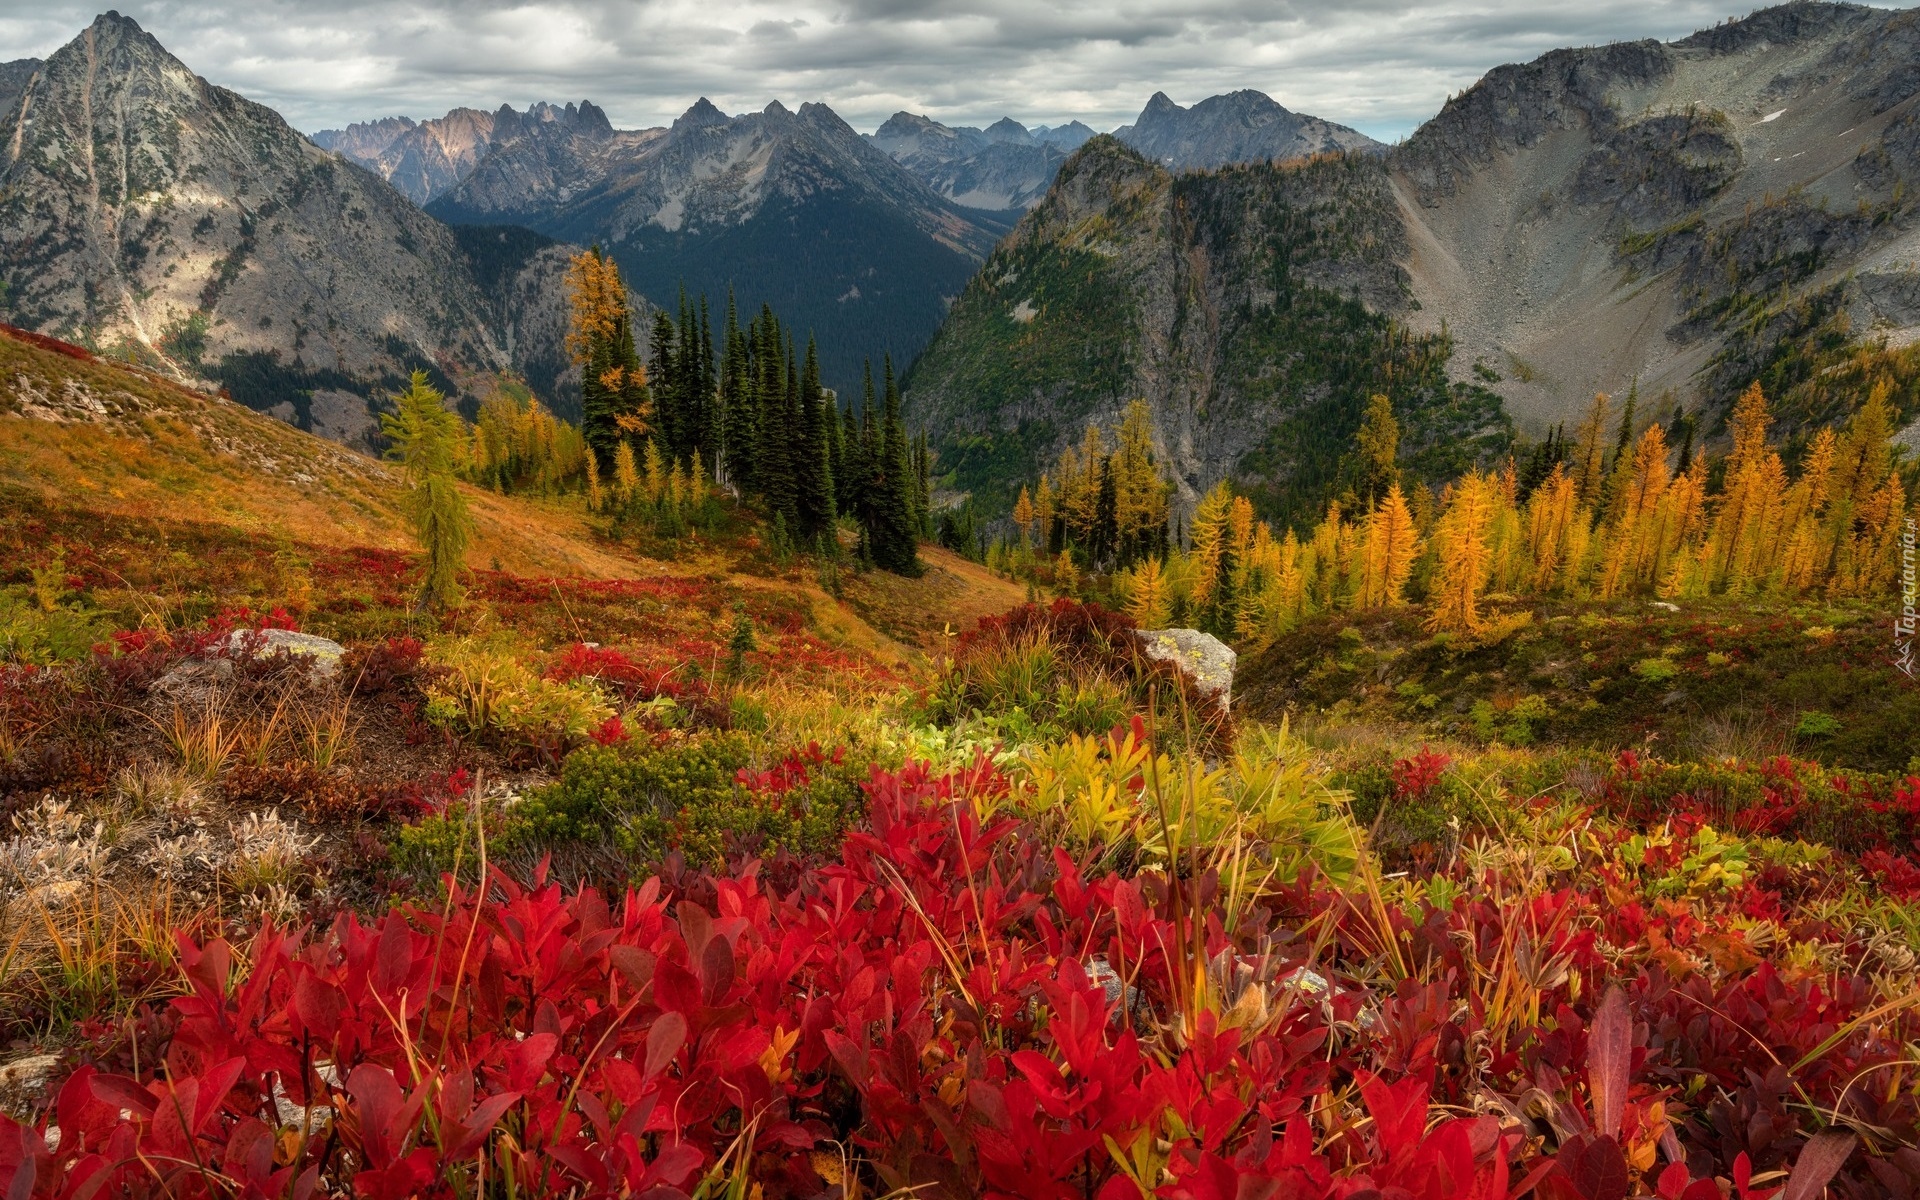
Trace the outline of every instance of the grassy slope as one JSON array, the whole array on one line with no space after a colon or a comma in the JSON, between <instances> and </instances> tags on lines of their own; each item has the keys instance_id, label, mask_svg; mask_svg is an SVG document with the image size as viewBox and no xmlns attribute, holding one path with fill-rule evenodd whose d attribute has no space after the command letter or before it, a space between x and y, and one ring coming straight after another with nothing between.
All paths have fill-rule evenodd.
<instances>
[{"instance_id":1,"label":"grassy slope","mask_svg":"<svg viewBox=\"0 0 1920 1200\"><path fill-rule=\"evenodd\" d=\"M397 476L385 466L242 407L103 361L79 361L0 335L0 481L61 502L125 516L216 521L263 534L322 544L400 549L411 545ZM594 544L580 512L560 505L509 499L467 488L477 525L468 564L533 575L576 575L600 578L659 573L659 568Z\"/></svg>"},{"instance_id":2,"label":"grassy slope","mask_svg":"<svg viewBox=\"0 0 1920 1200\"><path fill-rule=\"evenodd\" d=\"M1444 738L1648 750L1663 757L1761 759L1785 753L1851 769L1900 770L1920 751L1911 731L1920 726L1920 691L1889 663L1888 603L1788 604L1723 599L1673 610L1643 601L1565 602L1536 607L1534 623L1495 646L1471 646L1434 638L1421 628L1421 607L1317 619L1242 661L1235 706L1246 715L1272 719L1291 710Z\"/></svg>"}]
</instances>

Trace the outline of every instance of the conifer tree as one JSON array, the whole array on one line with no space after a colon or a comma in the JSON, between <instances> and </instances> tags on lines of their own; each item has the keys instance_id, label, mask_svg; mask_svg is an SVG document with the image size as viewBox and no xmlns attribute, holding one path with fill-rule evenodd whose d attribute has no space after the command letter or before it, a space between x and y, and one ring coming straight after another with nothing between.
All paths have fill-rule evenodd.
<instances>
[{"instance_id":1,"label":"conifer tree","mask_svg":"<svg viewBox=\"0 0 1920 1200\"><path fill-rule=\"evenodd\" d=\"M640 493L640 478L635 456L631 442L624 439L618 443L614 458L614 474L613 493L616 504L623 510L631 507ZM651 439L648 444L650 454L658 454Z\"/></svg>"},{"instance_id":2,"label":"conifer tree","mask_svg":"<svg viewBox=\"0 0 1920 1200\"><path fill-rule=\"evenodd\" d=\"M462 419L444 407L444 395L429 385L424 371L414 371L408 391L393 396L397 412L381 416L383 431L390 441L389 456L401 462L409 487L407 506L415 536L428 561L418 601L420 609L444 610L460 601L459 574L471 532L471 519L455 478L466 437Z\"/></svg>"},{"instance_id":3,"label":"conifer tree","mask_svg":"<svg viewBox=\"0 0 1920 1200\"><path fill-rule=\"evenodd\" d=\"M1165 627L1171 618L1171 601L1164 572L1158 558L1146 558L1132 571L1125 612L1139 629L1157 629Z\"/></svg>"},{"instance_id":4,"label":"conifer tree","mask_svg":"<svg viewBox=\"0 0 1920 1200\"><path fill-rule=\"evenodd\" d=\"M625 289L616 266L596 247L571 258L567 281L572 325L565 343L575 362L582 367L582 432L590 448L608 463L619 440L646 433L652 416L652 400L645 371L635 349Z\"/></svg>"},{"instance_id":5,"label":"conifer tree","mask_svg":"<svg viewBox=\"0 0 1920 1200\"><path fill-rule=\"evenodd\" d=\"M1440 518L1435 536L1439 543L1440 577L1427 626L1438 630L1471 634L1482 628L1478 605L1490 559L1486 536L1494 511L1493 481L1475 470L1456 484L1452 496Z\"/></svg>"},{"instance_id":6,"label":"conifer tree","mask_svg":"<svg viewBox=\"0 0 1920 1200\"><path fill-rule=\"evenodd\" d=\"M822 398L816 343L810 336L798 386L800 451L796 474L799 529L807 540L816 539L831 529L835 515L829 427L835 423Z\"/></svg>"},{"instance_id":7,"label":"conifer tree","mask_svg":"<svg viewBox=\"0 0 1920 1200\"><path fill-rule=\"evenodd\" d=\"M733 291L731 287L726 298L726 326L720 335L726 344L726 355L720 364L720 421L723 425L720 440L727 482L742 495L753 491L758 473L755 469L755 449L760 443L760 396L753 377L753 362L747 350L747 333L739 327L739 315L733 306Z\"/></svg>"},{"instance_id":8,"label":"conifer tree","mask_svg":"<svg viewBox=\"0 0 1920 1200\"><path fill-rule=\"evenodd\" d=\"M913 523L913 469L907 438L901 421L900 398L889 354L883 365L883 396L884 412L880 431L879 462L874 508L868 540L874 562L882 568L901 573L912 572L917 565L917 545Z\"/></svg>"},{"instance_id":9,"label":"conifer tree","mask_svg":"<svg viewBox=\"0 0 1920 1200\"><path fill-rule=\"evenodd\" d=\"M1363 504L1371 508L1398 480L1397 453L1399 430L1388 396L1375 394L1370 397L1363 419L1356 434L1358 457L1356 492Z\"/></svg>"},{"instance_id":10,"label":"conifer tree","mask_svg":"<svg viewBox=\"0 0 1920 1200\"><path fill-rule=\"evenodd\" d=\"M1605 433L1606 422L1610 406L1608 397L1603 393L1596 393L1585 419L1577 429L1574 456L1574 474L1576 497L1581 503L1591 507L1598 503L1607 467Z\"/></svg>"},{"instance_id":11,"label":"conifer tree","mask_svg":"<svg viewBox=\"0 0 1920 1200\"><path fill-rule=\"evenodd\" d=\"M1397 605L1402 602L1404 589L1419 551L1419 540L1413 529L1413 522L1399 484L1394 482L1368 516L1362 553L1363 561L1356 607L1367 608Z\"/></svg>"}]
</instances>

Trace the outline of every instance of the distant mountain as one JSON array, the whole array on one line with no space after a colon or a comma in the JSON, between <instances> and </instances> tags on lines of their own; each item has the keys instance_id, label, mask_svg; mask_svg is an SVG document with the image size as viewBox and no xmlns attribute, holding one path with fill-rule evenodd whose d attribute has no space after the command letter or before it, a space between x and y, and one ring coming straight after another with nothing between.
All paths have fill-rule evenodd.
<instances>
[{"instance_id":1,"label":"distant mountain","mask_svg":"<svg viewBox=\"0 0 1920 1200\"><path fill-rule=\"evenodd\" d=\"M666 129L623 131L583 119L526 122L510 136L496 135L492 148L467 178L427 208L448 223L520 224L560 240L603 245L617 260L630 287L669 303L683 287L721 306L731 286L742 307L771 303L792 328L818 337L825 379L844 393L857 386L861 361L890 352L901 368L923 345L1006 225L953 205L875 148L823 104L805 104L795 113L774 101L761 112L729 116L703 98Z\"/></svg>"},{"instance_id":2,"label":"distant mountain","mask_svg":"<svg viewBox=\"0 0 1920 1200\"><path fill-rule=\"evenodd\" d=\"M1386 392L1401 415L1412 473L1432 479L1500 446L1509 420L1533 437L1576 425L1595 393L1639 394L1642 420L1694 414L1703 437L1719 437L1731 400L1756 379L1767 389L1782 431L1797 432L1844 418L1882 383L1914 446L1920 439L1920 174L1920 11L1795 2L1667 44L1651 40L1565 50L1491 71L1395 149L1175 173L1146 155L1194 166L1247 153L1244 123L1210 122L1217 136L1173 137L1208 124L1157 97L1126 137L1148 149L1138 154L1105 137L1084 145L969 287L906 381L908 415L928 428L953 482L995 513L1092 420L1112 422L1135 396L1153 404L1184 502L1229 476L1269 515L1298 521L1337 492L1366 393Z\"/></svg>"},{"instance_id":3,"label":"distant mountain","mask_svg":"<svg viewBox=\"0 0 1920 1200\"><path fill-rule=\"evenodd\" d=\"M1380 152L1383 145L1350 128L1287 109L1259 91L1243 90L1209 98L1185 109L1161 92L1156 92L1133 124L1114 130L1114 136L1169 170L1210 170L1231 164L1293 159L1319 153L1353 150Z\"/></svg>"},{"instance_id":4,"label":"distant mountain","mask_svg":"<svg viewBox=\"0 0 1920 1200\"><path fill-rule=\"evenodd\" d=\"M590 139L611 136L613 129L603 110L584 100L577 106L535 102L523 114L506 105L491 113L471 108L456 108L443 117L416 123L404 115L317 133L312 140L369 168L422 207L449 191L468 178L496 142L506 142L534 131L558 132L564 138L578 133Z\"/></svg>"},{"instance_id":5,"label":"distant mountain","mask_svg":"<svg viewBox=\"0 0 1920 1200\"><path fill-rule=\"evenodd\" d=\"M1079 121L1056 129L1030 130L1006 117L986 129L946 126L923 116L902 112L896 114L867 139L939 194L964 207L1000 211L1029 209L1042 197L1067 155L1095 134Z\"/></svg>"},{"instance_id":6,"label":"distant mountain","mask_svg":"<svg viewBox=\"0 0 1920 1200\"><path fill-rule=\"evenodd\" d=\"M454 393L476 373L518 368L551 400L563 389L564 249L534 236L460 237L375 177L308 142L273 111L199 78L129 18L108 12L37 68L0 68L0 89L19 87L0 113L0 314L5 320L230 390L236 399L350 443L368 445L376 424L369 406L414 368L428 369ZM495 286L481 288L480 271L490 272Z\"/></svg>"}]
</instances>

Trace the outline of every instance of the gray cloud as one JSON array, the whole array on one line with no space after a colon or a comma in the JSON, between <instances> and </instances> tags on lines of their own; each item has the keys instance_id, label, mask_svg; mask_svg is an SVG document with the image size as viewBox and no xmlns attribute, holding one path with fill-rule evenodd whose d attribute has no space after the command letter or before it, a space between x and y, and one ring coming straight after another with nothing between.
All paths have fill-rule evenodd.
<instances>
[{"instance_id":1,"label":"gray cloud","mask_svg":"<svg viewBox=\"0 0 1920 1200\"><path fill-rule=\"evenodd\" d=\"M1621 0L1580 6L1547 0L1344 0L794 0L776 5L765 0L269 0L229 5L181 0L119 0L130 14L198 73L280 110L295 126L309 131L384 115L435 116L452 107L593 99L623 128L665 124L702 94L730 112L759 109L770 99L825 101L857 128L870 129L900 108L982 126L1008 114L1032 125L1078 119L1102 130L1130 121L1156 89L1184 104L1241 87L1265 91L1290 108L1349 124L1386 141L1403 136L1490 68L1564 46L1647 37L1671 39L1733 15L1706 0ZM45 56L73 37L99 10L73 0L0 2L0 57Z\"/></svg>"}]
</instances>

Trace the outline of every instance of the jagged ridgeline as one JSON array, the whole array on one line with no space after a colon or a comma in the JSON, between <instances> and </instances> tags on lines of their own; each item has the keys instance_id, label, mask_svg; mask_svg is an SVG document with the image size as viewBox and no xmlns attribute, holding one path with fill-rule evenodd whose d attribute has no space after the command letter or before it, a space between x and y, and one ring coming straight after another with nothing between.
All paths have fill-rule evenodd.
<instances>
[{"instance_id":1,"label":"jagged ridgeline","mask_svg":"<svg viewBox=\"0 0 1920 1200\"><path fill-rule=\"evenodd\" d=\"M1497 397L1476 385L1449 382L1447 338L1411 333L1392 316L1408 307L1402 230L1385 168L1375 156L1336 155L1173 176L1108 136L1091 141L1064 167L1052 193L993 254L907 380L908 415L928 428L951 486L972 493L990 514L1010 511L1020 482L1031 478L1091 422L1110 423L1137 397L1148 401L1180 493L1188 504L1221 477L1232 477L1266 517L1288 522L1312 518L1350 480L1353 437L1369 395L1388 394L1404 425L1405 466L1418 478L1447 478L1505 444L1511 434Z\"/></svg>"}]
</instances>

